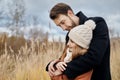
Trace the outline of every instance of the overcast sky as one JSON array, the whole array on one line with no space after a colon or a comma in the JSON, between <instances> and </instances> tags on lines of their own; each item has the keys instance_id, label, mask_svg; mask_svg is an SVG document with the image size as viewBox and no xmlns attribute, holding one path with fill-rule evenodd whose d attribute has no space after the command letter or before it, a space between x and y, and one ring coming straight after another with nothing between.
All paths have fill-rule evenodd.
<instances>
[{"instance_id":1,"label":"overcast sky","mask_svg":"<svg viewBox=\"0 0 120 80\"><path fill-rule=\"evenodd\" d=\"M52 28L52 32L48 31L51 33L56 37L58 37L58 35L62 36L64 40L64 37L66 33L67 32L61 31L63 30L57 27L56 26L49 17L49 10L56 4L60 2L63 2L69 5L70 5L74 12L75 13L80 12L78 11L82 11L86 16L90 17L90 16L94 17L95 16L99 16L103 17L106 21L110 29L112 27L114 29L119 32L120 32L120 27L119 29L120 25L120 0L23 0L25 1L26 9L26 13L29 15L34 15L38 17L40 22L40 24L43 28L44 25L45 30L49 30L49 21L51 24ZM7 1L9 0L5 0Z\"/></svg>"}]
</instances>

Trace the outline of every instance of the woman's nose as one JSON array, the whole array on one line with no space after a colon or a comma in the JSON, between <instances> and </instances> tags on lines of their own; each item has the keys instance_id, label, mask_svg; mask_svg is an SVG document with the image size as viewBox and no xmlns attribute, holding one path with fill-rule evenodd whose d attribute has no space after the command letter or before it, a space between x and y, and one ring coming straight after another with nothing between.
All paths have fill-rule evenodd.
<instances>
[{"instance_id":1,"label":"woman's nose","mask_svg":"<svg viewBox=\"0 0 120 80\"><path fill-rule=\"evenodd\" d=\"M67 46L70 46L70 41L68 41Z\"/></svg>"}]
</instances>

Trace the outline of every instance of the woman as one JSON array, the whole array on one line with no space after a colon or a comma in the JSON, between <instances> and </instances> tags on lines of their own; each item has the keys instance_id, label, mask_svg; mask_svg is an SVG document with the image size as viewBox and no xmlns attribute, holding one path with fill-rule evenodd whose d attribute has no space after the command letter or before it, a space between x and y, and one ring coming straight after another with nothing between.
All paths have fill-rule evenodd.
<instances>
[{"instance_id":1,"label":"woman","mask_svg":"<svg viewBox=\"0 0 120 80\"><path fill-rule=\"evenodd\" d=\"M86 21L83 25L76 26L75 28L71 29L71 30L68 35L69 37L69 41L67 45L67 49L66 50L62 55L59 62L57 63L55 67L56 69L56 71L54 73L55 76L53 76L52 75L51 80L70 80L70 79L68 79L63 73L62 75L62 71L64 71L66 66L68 66L65 64L71 61L81 55L84 55L87 51L89 47L92 37L92 32L95 28L96 26L94 21L90 20ZM92 75L92 71L94 70L90 70L90 71L76 77L77 78L71 79L71 80L90 80Z\"/></svg>"}]
</instances>

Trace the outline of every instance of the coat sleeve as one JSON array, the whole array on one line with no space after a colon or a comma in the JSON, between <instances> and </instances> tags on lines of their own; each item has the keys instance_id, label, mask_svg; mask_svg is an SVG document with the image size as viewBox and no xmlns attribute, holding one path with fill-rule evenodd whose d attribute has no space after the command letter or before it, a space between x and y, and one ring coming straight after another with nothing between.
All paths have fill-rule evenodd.
<instances>
[{"instance_id":1,"label":"coat sleeve","mask_svg":"<svg viewBox=\"0 0 120 80\"><path fill-rule=\"evenodd\" d=\"M50 61L47 65L45 69L47 72L48 70L48 68L50 64L52 61Z\"/></svg>"},{"instance_id":2,"label":"coat sleeve","mask_svg":"<svg viewBox=\"0 0 120 80\"><path fill-rule=\"evenodd\" d=\"M100 65L103 57L108 46L109 40L108 28L104 20L105 19L102 19L96 23L96 27L94 31L93 32L93 38L91 42L90 46L87 53L84 55L80 56L68 63L66 69L63 73L66 75L67 75L68 78L75 78L75 77L84 73L94 68L95 68L95 67Z\"/></svg>"}]
</instances>

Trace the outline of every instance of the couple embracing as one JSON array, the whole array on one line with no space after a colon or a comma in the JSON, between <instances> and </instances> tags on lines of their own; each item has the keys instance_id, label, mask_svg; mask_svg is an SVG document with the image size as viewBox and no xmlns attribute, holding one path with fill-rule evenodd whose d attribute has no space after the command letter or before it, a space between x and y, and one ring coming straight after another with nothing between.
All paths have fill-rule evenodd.
<instances>
[{"instance_id":1,"label":"couple embracing","mask_svg":"<svg viewBox=\"0 0 120 80\"><path fill-rule=\"evenodd\" d=\"M58 27L59 25L63 30L67 30L68 32L68 34L66 36L66 46L61 57L48 63L48 64L46 67L46 72L47 70L51 78L51 80L111 80L110 67L110 44L108 28L106 23L104 19L100 17L86 17L81 11L79 12L75 15L73 11L70 6L64 3L58 3L51 9L50 13L50 17Z\"/></svg>"}]
</instances>

